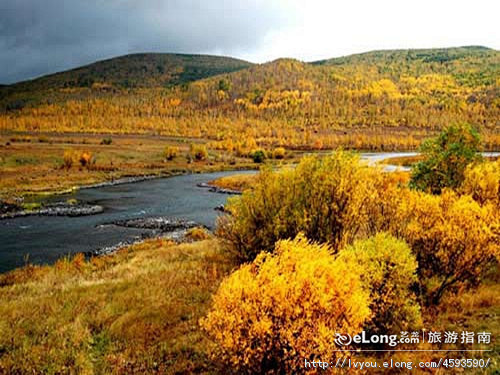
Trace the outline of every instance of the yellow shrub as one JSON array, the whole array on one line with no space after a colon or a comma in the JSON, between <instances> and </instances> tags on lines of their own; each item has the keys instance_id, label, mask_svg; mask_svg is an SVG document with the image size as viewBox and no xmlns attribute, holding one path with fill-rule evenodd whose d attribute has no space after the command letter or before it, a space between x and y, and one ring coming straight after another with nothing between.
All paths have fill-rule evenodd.
<instances>
[{"instance_id":1,"label":"yellow shrub","mask_svg":"<svg viewBox=\"0 0 500 375\"><path fill-rule=\"evenodd\" d=\"M63 156L63 164L64 168L69 169L72 167L75 158L75 154L73 150L65 150Z\"/></svg>"},{"instance_id":2,"label":"yellow shrub","mask_svg":"<svg viewBox=\"0 0 500 375\"><path fill-rule=\"evenodd\" d=\"M265 167L256 177L252 191L247 191L241 196L229 200L228 209L232 215L219 220L218 233L229 241L243 259L253 259L260 250L272 250L276 241L295 237L299 232L303 232L307 238L321 243L328 242L335 250L342 245L350 242L360 234L366 234L368 223L368 200L375 197L375 185L372 180L377 173L376 169L360 164L359 159L355 154L340 151L326 157L312 156L304 157L296 168L277 172Z\"/></svg>"},{"instance_id":3,"label":"yellow shrub","mask_svg":"<svg viewBox=\"0 0 500 375\"><path fill-rule=\"evenodd\" d=\"M79 159L79 161L82 167L90 167L93 162L93 157L91 152L89 151L84 151L80 154Z\"/></svg>"},{"instance_id":4,"label":"yellow shrub","mask_svg":"<svg viewBox=\"0 0 500 375\"><path fill-rule=\"evenodd\" d=\"M217 343L217 351L213 354L218 360L222 360L238 371L256 373L304 373L304 359L312 360L325 359L334 360L338 355L334 341L336 332L352 334L359 333L370 314L368 306L368 294L362 286L358 273L351 270L346 262L337 262L331 254L329 247L311 244L300 236L292 241L288 240L277 243L274 254L261 253L252 264L244 265L225 280L214 297L213 306L206 319L201 321L202 326Z\"/></svg>"},{"instance_id":5,"label":"yellow shrub","mask_svg":"<svg viewBox=\"0 0 500 375\"><path fill-rule=\"evenodd\" d=\"M179 152L179 148L174 146L169 146L167 147L166 147L163 154L164 154L165 159L169 160L173 160L178 154Z\"/></svg>"},{"instance_id":6,"label":"yellow shrub","mask_svg":"<svg viewBox=\"0 0 500 375\"><path fill-rule=\"evenodd\" d=\"M338 260L353 263L353 268L359 273L364 284L370 292L370 308L372 312L372 317L365 329L372 334L393 334L414 329L418 329L421 323L420 307L411 288L417 281L416 271L417 267L417 262L408 245L403 241L395 238L386 233L380 233L366 240L357 241L352 245L340 251Z\"/></svg>"},{"instance_id":7,"label":"yellow shrub","mask_svg":"<svg viewBox=\"0 0 500 375\"><path fill-rule=\"evenodd\" d=\"M495 212L497 208L491 205L481 206L469 196L459 196L446 189L441 196L434 196L429 194L414 192L408 195L408 199L403 202L398 216L393 219L401 223L399 233L411 247L419 263L419 275L422 285L422 290L427 296L429 302L437 303L445 291L461 283L477 283L491 261L500 255L500 223Z\"/></svg>"},{"instance_id":8,"label":"yellow shrub","mask_svg":"<svg viewBox=\"0 0 500 375\"><path fill-rule=\"evenodd\" d=\"M205 160L208 156L208 152L205 145L194 144L190 144L190 157L194 158L196 160L200 161Z\"/></svg>"},{"instance_id":9,"label":"yellow shrub","mask_svg":"<svg viewBox=\"0 0 500 375\"><path fill-rule=\"evenodd\" d=\"M461 193L470 195L481 204L484 204L490 202L498 207L500 206L500 161L494 162L486 162L476 165L469 165L466 169L464 174L465 178L460 190Z\"/></svg>"},{"instance_id":10,"label":"yellow shrub","mask_svg":"<svg viewBox=\"0 0 500 375\"><path fill-rule=\"evenodd\" d=\"M381 173L372 175L370 181L372 185L371 195L366 197L365 201L365 205L367 213L367 224L366 231L367 235L372 235L379 232L384 232L399 233L400 227L405 223L394 219L399 213L402 202L405 201L410 193L408 186L408 174L404 174L397 172Z\"/></svg>"},{"instance_id":11,"label":"yellow shrub","mask_svg":"<svg viewBox=\"0 0 500 375\"><path fill-rule=\"evenodd\" d=\"M275 159L282 159L285 157L286 151L283 147L279 147L275 149L274 149L272 153L272 157Z\"/></svg>"}]
</instances>

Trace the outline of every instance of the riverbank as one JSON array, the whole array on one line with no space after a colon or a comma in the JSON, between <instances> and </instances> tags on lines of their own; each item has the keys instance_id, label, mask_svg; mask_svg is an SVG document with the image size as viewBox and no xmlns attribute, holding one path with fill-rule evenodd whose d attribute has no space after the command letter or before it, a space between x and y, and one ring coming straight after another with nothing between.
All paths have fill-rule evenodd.
<instances>
[{"instance_id":1,"label":"riverbank","mask_svg":"<svg viewBox=\"0 0 500 375\"><path fill-rule=\"evenodd\" d=\"M144 136L113 136L90 134L58 134L34 135L4 134L0 137L0 201L14 203L21 198L30 203L46 196L71 193L79 189L133 182L147 179L168 177L182 174L258 168L250 158L234 156L226 152L208 149L207 155L201 161L190 156L190 147L191 143L204 144L204 140L166 137ZM177 150L176 156L167 158L164 151L169 147Z\"/></svg>"},{"instance_id":2,"label":"riverbank","mask_svg":"<svg viewBox=\"0 0 500 375\"><path fill-rule=\"evenodd\" d=\"M222 279L236 265L230 255L224 251L216 239L178 244L165 239L153 239L123 249L111 256L97 257L87 261L81 256L62 259L53 266L29 266L0 276L0 325L2 329L0 340L0 373L45 373L60 372L65 368L78 373L164 373L171 374L181 372L200 373L215 372L217 364L207 355L211 344L198 327L198 321L206 314L212 295Z\"/></svg>"},{"instance_id":3,"label":"riverbank","mask_svg":"<svg viewBox=\"0 0 500 375\"><path fill-rule=\"evenodd\" d=\"M19 217L34 216L58 216L77 217L82 216L95 215L103 212L104 208L99 205L94 205L77 202L60 202L56 203L51 203L38 207L34 207L24 210L22 206L10 206L11 210L0 214L0 219L10 219Z\"/></svg>"},{"instance_id":4,"label":"riverbank","mask_svg":"<svg viewBox=\"0 0 500 375\"><path fill-rule=\"evenodd\" d=\"M72 193L79 189L142 181L146 179L169 177L181 174L250 169L258 169L260 164L254 163L250 155L238 155L234 152L210 148L209 140L141 135L71 134L48 133L44 134L7 133L0 135L0 201L15 203L20 199L29 202L34 202L48 196ZM287 150L284 159L268 159L274 164L295 163L309 150L297 151ZM191 144L205 146L206 154L199 160L191 154ZM170 155L165 154L170 149ZM331 151L321 151L326 154Z\"/></svg>"},{"instance_id":5,"label":"riverbank","mask_svg":"<svg viewBox=\"0 0 500 375\"><path fill-rule=\"evenodd\" d=\"M62 259L52 266L29 266L1 275L0 280L0 372L11 373L50 373L63 372L68 368L77 373L196 373L205 374L226 372L219 361L209 355L212 344L199 326L199 320L207 314L213 295L220 283L237 265L231 253L225 251L218 239L212 239L178 244L165 239L150 239L136 245L125 247L113 255L97 257L87 260L80 256ZM424 327L434 331L462 331L481 332L487 329L495 338L499 333L497 314L500 292L498 285L492 281L485 283L476 290L454 297L446 298L437 311L423 311ZM426 353L413 353L411 361L430 360ZM452 357L457 352L441 352L442 357ZM390 355L378 359L390 359Z\"/></svg>"},{"instance_id":6,"label":"riverbank","mask_svg":"<svg viewBox=\"0 0 500 375\"><path fill-rule=\"evenodd\" d=\"M146 218L139 218L126 220L122 220L101 224L100 227L113 226L146 230L141 234L140 238L121 242L85 253L87 257L110 255L115 253L126 247L128 247L141 244L153 238L172 241L176 243L190 242L194 240L206 239L211 238L212 234L206 227L196 222L177 218L161 217L150 217Z\"/></svg>"}]
</instances>

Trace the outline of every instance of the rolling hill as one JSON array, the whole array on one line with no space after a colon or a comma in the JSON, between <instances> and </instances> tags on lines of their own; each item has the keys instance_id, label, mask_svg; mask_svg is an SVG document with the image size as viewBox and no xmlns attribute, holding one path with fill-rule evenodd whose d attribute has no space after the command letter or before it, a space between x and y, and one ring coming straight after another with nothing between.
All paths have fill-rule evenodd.
<instances>
[{"instance_id":1,"label":"rolling hill","mask_svg":"<svg viewBox=\"0 0 500 375\"><path fill-rule=\"evenodd\" d=\"M9 109L18 109L29 103L36 104L45 96L54 97L55 92L63 90L68 94L73 89L88 89L95 88L94 93L98 94L103 91L111 91L119 89L171 87L220 74L232 72L247 68L253 64L245 61L228 57L202 55L147 53L123 56L101 61L82 67L10 85L0 86L0 108ZM57 101L57 96L51 101Z\"/></svg>"},{"instance_id":2,"label":"rolling hill","mask_svg":"<svg viewBox=\"0 0 500 375\"><path fill-rule=\"evenodd\" d=\"M161 134L171 136L205 138L217 143L216 147L250 149L257 146L272 147L277 145L303 149L321 149L341 146L374 150L415 149L421 140L451 124L463 122L471 123L483 133L486 148L492 150L500 148L500 51L473 46L442 49L376 51L309 63L291 59L280 59L264 64L252 64L234 59L187 55L136 55L109 60L71 71L4 88L0 106L7 110L2 117L0 108L0 130L22 131Z\"/></svg>"},{"instance_id":3,"label":"rolling hill","mask_svg":"<svg viewBox=\"0 0 500 375\"><path fill-rule=\"evenodd\" d=\"M387 73L395 77L403 75L419 75L431 72L443 74L449 74L455 77L462 83L476 85L494 83L500 69L500 53L496 50L481 46L467 46L463 47L427 49L387 50L374 51L312 62L313 65L334 66L364 67L369 66L376 67L380 73Z\"/></svg>"}]
</instances>

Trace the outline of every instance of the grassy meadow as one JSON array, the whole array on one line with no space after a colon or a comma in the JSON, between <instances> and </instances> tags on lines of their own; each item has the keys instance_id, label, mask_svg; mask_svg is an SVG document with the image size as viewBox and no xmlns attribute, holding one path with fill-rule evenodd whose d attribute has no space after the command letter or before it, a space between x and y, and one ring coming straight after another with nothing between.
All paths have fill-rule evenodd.
<instances>
[{"instance_id":1,"label":"grassy meadow","mask_svg":"<svg viewBox=\"0 0 500 375\"><path fill-rule=\"evenodd\" d=\"M3 334L0 339L0 373L9 374L77 374L189 374L193 373L208 374L228 373L229 369L215 357L211 356L213 343L200 328L199 321L209 310L213 294L225 276L237 267L236 259L226 251L216 238L178 245L160 240L152 240L120 250L117 254L85 261L82 257L61 260L56 265L43 267L31 266L0 276L0 325ZM496 338L500 333L498 318L500 302L500 285L495 276L491 275L478 289L445 299L438 309L423 311L424 325L430 329L466 329L476 332L488 329ZM386 355L385 360L429 360L444 356L457 357L455 352L434 354ZM477 358L496 357L496 367L500 348L496 342L493 353L476 353ZM491 373L486 371L474 373Z\"/></svg>"},{"instance_id":2,"label":"grassy meadow","mask_svg":"<svg viewBox=\"0 0 500 375\"><path fill-rule=\"evenodd\" d=\"M208 150L207 155L199 160L189 154L191 144L203 145L207 141L163 137L143 136L115 136L84 134L55 134L31 135L14 133L0 136L0 198L5 199L64 192L83 185L89 185L129 177L154 176L167 176L185 173L195 173L231 169L250 169L257 167L250 158L240 157L222 151ZM78 158L84 152L89 153L92 159L92 164L83 167ZM65 166L65 155L72 154L71 166ZM166 151L173 148L176 150L175 155L167 158Z\"/></svg>"},{"instance_id":3,"label":"grassy meadow","mask_svg":"<svg viewBox=\"0 0 500 375\"><path fill-rule=\"evenodd\" d=\"M158 239L123 249L113 256L96 258L86 262L82 256L60 260L53 266L31 266L0 276L0 374L52 374L71 373L76 374L215 373L218 365L208 357L209 341L199 328L198 320L206 314L212 295L222 279L236 265L231 256L223 250L217 240L211 239L178 245Z\"/></svg>"}]
</instances>

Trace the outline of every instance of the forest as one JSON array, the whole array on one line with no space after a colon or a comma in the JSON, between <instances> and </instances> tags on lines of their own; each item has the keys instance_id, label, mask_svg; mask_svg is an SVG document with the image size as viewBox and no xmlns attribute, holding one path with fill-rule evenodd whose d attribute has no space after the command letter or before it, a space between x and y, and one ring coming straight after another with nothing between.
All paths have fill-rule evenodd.
<instances>
[{"instance_id":1,"label":"forest","mask_svg":"<svg viewBox=\"0 0 500 375\"><path fill-rule=\"evenodd\" d=\"M472 124L482 133L484 150L498 150L500 143L500 117L499 86L500 52L482 47L464 47L444 49L379 51L311 63L290 59L282 59L259 65L246 64L237 60L190 56L177 65L171 62L172 57L131 56L105 62L79 70L1 88L0 93L0 130L18 132L98 133L119 134L143 134L208 139L212 148L247 154L257 147L266 148L282 147L300 150L320 150L340 147L363 150L415 150L424 138L434 135L450 124L465 122ZM133 66L127 82L123 81L123 71Z\"/></svg>"}]
</instances>

